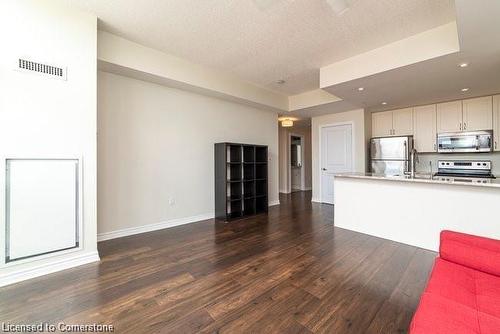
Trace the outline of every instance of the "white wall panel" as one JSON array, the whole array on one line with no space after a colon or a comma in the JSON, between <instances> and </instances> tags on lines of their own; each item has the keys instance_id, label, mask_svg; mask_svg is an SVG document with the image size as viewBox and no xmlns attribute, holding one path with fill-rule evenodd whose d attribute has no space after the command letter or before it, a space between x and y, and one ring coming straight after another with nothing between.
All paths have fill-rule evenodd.
<instances>
[{"instance_id":1,"label":"white wall panel","mask_svg":"<svg viewBox=\"0 0 500 334\"><path fill-rule=\"evenodd\" d=\"M9 261L38 255L78 246L78 212L79 206L78 183L78 160L28 160L7 160L7 252L6 257Z\"/></svg>"}]
</instances>

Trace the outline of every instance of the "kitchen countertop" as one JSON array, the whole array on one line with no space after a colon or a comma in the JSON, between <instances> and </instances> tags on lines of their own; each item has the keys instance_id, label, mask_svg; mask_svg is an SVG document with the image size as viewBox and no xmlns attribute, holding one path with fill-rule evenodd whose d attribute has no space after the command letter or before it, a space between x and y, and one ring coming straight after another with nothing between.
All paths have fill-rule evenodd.
<instances>
[{"instance_id":1,"label":"kitchen countertop","mask_svg":"<svg viewBox=\"0 0 500 334\"><path fill-rule=\"evenodd\" d=\"M459 180L443 180L430 174L417 173L414 178L413 178L408 175L396 175L394 176L378 174L368 173L339 173L334 175L337 177L343 178L364 179L380 180L389 181L407 182L420 183L446 184L451 185L470 186L479 187L487 187L500 188L500 179L491 179L489 183L472 182L475 180L471 178L467 180L471 180L473 181Z\"/></svg>"}]
</instances>

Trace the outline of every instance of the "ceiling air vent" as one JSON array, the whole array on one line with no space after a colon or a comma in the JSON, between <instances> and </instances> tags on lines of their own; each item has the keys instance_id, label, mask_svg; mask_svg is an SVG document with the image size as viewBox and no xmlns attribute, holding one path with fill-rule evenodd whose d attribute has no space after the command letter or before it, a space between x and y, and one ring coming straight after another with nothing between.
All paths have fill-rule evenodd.
<instances>
[{"instance_id":1,"label":"ceiling air vent","mask_svg":"<svg viewBox=\"0 0 500 334\"><path fill-rule=\"evenodd\" d=\"M62 80L66 80L66 68L51 65L40 63L20 58L18 59L17 70L25 72L37 73L38 74Z\"/></svg>"}]
</instances>

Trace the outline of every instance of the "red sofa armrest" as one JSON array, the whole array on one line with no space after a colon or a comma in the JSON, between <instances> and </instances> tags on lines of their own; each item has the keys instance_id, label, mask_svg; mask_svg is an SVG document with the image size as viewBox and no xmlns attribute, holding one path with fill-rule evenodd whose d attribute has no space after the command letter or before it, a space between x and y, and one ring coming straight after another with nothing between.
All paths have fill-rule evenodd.
<instances>
[{"instance_id":1,"label":"red sofa armrest","mask_svg":"<svg viewBox=\"0 0 500 334\"><path fill-rule=\"evenodd\" d=\"M493 239L451 231L443 230L440 235L440 245L439 254L442 259L452 262L477 270L497 276L500 276L500 240Z\"/></svg>"}]
</instances>

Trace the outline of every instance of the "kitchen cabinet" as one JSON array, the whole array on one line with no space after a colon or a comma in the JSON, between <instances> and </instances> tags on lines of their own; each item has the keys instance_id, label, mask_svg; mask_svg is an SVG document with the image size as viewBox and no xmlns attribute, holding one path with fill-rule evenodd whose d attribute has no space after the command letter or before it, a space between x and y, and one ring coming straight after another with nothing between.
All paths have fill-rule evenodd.
<instances>
[{"instance_id":1,"label":"kitchen cabinet","mask_svg":"<svg viewBox=\"0 0 500 334\"><path fill-rule=\"evenodd\" d=\"M500 95L497 95L493 96L493 128L494 146L494 150L496 151L500 151Z\"/></svg>"},{"instance_id":2,"label":"kitchen cabinet","mask_svg":"<svg viewBox=\"0 0 500 334\"><path fill-rule=\"evenodd\" d=\"M462 130L462 101L451 101L453 102L440 103L436 105L437 119L437 133L448 132L458 132Z\"/></svg>"},{"instance_id":3,"label":"kitchen cabinet","mask_svg":"<svg viewBox=\"0 0 500 334\"><path fill-rule=\"evenodd\" d=\"M406 108L392 111L393 117L393 135L401 136L406 135L413 135L413 112L412 108Z\"/></svg>"},{"instance_id":4,"label":"kitchen cabinet","mask_svg":"<svg viewBox=\"0 0 500 334\"><path fill-rule=\"evenodd\" d=\"M378 112L372 114L372 137L381 137L388 136L392 135L393 125L393 121L392 110L387 112Z\"/></svg>"},{"instance_id":5,"label":"kitchen cabinet","mask_svg":"<svg viewBox=\"0 0 500 334\"><path fill-rule=\"evenodd\" d=\"M463 100L463 119L462 130L467 131L486 130L490 130L493 128L492 109L492 96L488 96L486 97L482 97L470 99Z\"/></svg>"},{"instance_id":6,"label":"kitchen cabinet","mask_svg":"<svg viewBox=\"0 0 500 334\"><path fill-rule=\"evenodd\" d=\"M437 129L436 106L434 103L433 105L421 106L413 108L413 119L414 143L415 149L419 152L437 152L436 138L437 140Z\"/></svg>"},{"instance_id":7,"label":"kitchen cabinet","mask_svg":"<svg viewBox=\"0 0 500 334\"><path fill-rule=\"evenodd\" d=\"M382 112L372 113L372 133L373 137L395 136L412 135L413 133L413 121L412 108L407 108L403 109Z\"/></svg>"}]
</instances>

